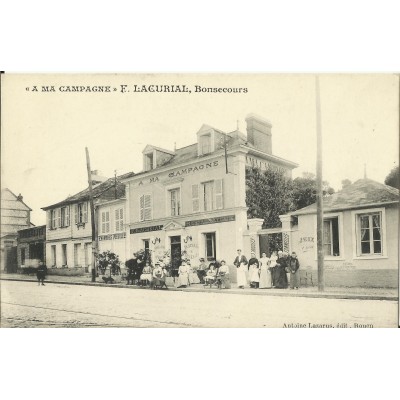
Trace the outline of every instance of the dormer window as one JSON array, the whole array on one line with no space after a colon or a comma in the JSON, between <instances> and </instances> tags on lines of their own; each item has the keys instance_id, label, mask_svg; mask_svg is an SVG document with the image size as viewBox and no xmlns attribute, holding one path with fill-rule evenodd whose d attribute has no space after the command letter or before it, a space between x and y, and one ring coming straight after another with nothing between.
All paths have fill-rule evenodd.
<instances>
[{"instance_id":1,"label":"dormer window","mask_svg":"<svg viewBox=\"0 0 400 400\"><path fill-rule=\"evenodd\" d=\"M145 155L145 170L148 171L153 169L154 167L154 157L153 152L152 152Z\"/></svg>"},{"instance_id":2,"label":"dormer window","mask_svg":"<svg viewBox=\"0 0 400 400\"><path fill-rule=\"evenodd\" d=\"M210 153L211 151L211 134L205 134L201 136L200 137L200 150L202 155L205 155Z\"/></svg>"}]
</instances>

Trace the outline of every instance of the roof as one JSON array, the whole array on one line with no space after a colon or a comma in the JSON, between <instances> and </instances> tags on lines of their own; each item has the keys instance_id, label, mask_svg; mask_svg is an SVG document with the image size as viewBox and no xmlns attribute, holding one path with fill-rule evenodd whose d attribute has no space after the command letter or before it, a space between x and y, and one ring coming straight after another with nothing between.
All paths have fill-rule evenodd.
<instances>
[{"instance_id":1,"label":"roof","mask_svg":"<svg viewBox=\"0 0 400 400\"><path fill-rule=\"evenodd\" d=\"M390 186L380 183L370 179L360 179L355 182L347 186L340 191L329 196L323 198L323 204L324 212L328 212L342 210L362 208L373 206L395 204L399 202L399 190ZM313 204L288 214L292 215L296 215L316 213L317 210L316 203Z\"/></svg>"},{"instance_id":2,"label":"roof","mask_svg":"<svg viewBox=\"0 0 400 400\"><path fill-rule=\"evenodd\" d=\"M209 126L204 123L199 131L211 129L220 134L227 135L227 147L228 149L239 146L243 146L255 152L272 161L294 167L298 166L298 164L271 154L264 153L259 150L252 144L248 142L246 135L238 130L228 133L223 132L220 130ZM134 175L135 177L141 175L154 171L160 168L170 167L201 159L198 155L198 144L196 143L177 149L176 149L172 157L161 165L149 171L143 171ZM151 147L156 148L155 146L147 145L145 149L147 149ZM223 148L221 143L221 147L215 151Z\"/></svg>"},{"instance_id":3,"label":"roof","mask_svg":"<svg viewBox=\"0 0 400 400\"><path fill-rule=\"evenodd\" d=\"M15 199L19 203L24 206L27 210L32 211L32 209L25 203L21 200L18 200L18 196L13 193L9 188L5 188L1 190L2 209L3 208L8 208L5 203L6 201L10 201L11 199L6 197L6 192L7 192L12 195ZM14 203L14 207L12 208L15 208L15 204L17 204L18 203ZM13 199L12 199L13 201L15 200Z\"/></svg>"},{"instance_id":4,"label":"roof","mask_svg":"<svg viewBox=\"0 0 400 400\"><path fill-rule=\"evenodd\" d=\"M94 199L98 198L104 200L110 200L115 199L115 193L114 189L115 185L115 177L107 179L105 182L93 187L93 197ZM87 188L82 191L74 195L68 197L62 201L49 206L43 207L41 208L45 211L54 208L83 201L89 200L89 188ZM125 196L125 185L119 181L122 179L125 179L135 175L132 171L128 173L124 174L117 177L117 199Z\"/></svg>"}]
</instances>

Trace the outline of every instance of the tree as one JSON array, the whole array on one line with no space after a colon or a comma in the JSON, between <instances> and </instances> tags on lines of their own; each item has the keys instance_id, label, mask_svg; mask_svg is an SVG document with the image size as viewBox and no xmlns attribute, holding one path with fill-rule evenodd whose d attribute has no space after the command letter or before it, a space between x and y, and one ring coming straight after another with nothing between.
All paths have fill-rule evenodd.
<instances>
[{"instance_id":1,"label":"tree","mask_svg":"<svg viewBox=\"0 0 400 400\"><path fill-rule=\"evenodd\" d=\"M312 173L304 172L302 177L299 177L293 180L292 205L292 210L297 210L312 204L316 202L317 187L316 180L316 176ZM334 189L331 187L327 181L323 181L323 196L328 196L334 193Z\"/></svg>"},{"instance_id":2,"label":"tree","mask_svg":"<svg viewBox=\"0 0 400 400\"><path fill-rule=\"evenodd\" d=\"M284 169L271 167L264 171L254 167L246 169L246 203L248 207L248 218L260 218L264 219L263 228L271 228L280 227L281 223L278 215L287 213L291 209L292 203L291 197L292 189L292 184L290 179L286 178Z\"/></svg>"},{"instance_id":3,"label":"tree","mask_svg":"<svg viewBox=\"0 0 400 400\"><path fill-rule=\"evenodd\" d=\"M395 166L390 172L385 179L384 183L387 185L391 186L398 189L400 188L400 181L399 170L399 166Z\"/></svg>"}]
</instances>

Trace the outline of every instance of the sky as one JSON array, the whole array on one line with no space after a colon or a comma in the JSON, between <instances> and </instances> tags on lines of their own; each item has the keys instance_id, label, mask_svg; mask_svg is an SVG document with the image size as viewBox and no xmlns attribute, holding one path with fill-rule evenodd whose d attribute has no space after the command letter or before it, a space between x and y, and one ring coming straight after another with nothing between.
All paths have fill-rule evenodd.
<instances>
[{"instance_id":1,"label":"sky","mask_svg":"<svg viewBox=\"0 0 400 400\"><path fill-rule=\"evenodd\" d=\"M142 168L142 150L148 144L172 150L195 142L197 132L204 123L227 132L239 129L246 134L245 117L252 112L271 121L273 154L300 164L293 172L293 177L301 176L303 172L315 172L316 158L316 126L315 75L309 74L218 74L130 74L86 75L74 74L42 75L4 74L2 78L2 142L1 153L2 187L7 187L17 194L22 193L25 202L33 209L31 220L36 225L45 224L45 213L40 208L57 202L87 187L85 147L89 148L92 170L97 169L109 177L130 171L139 172ZM323 138L323 177L335 190L339 190L343 179L354 181L363 177L365 164L368 178L382 182L399 159L399 77L392 74L320 74L322 132ZM131 91L134 85L185 85L192 93L140 93ZM102 85L111 87L111 93L73 93L60 91L60 87L73 85L86 86ZM195 85L203 87L230 88L247 88L247 93L195 93ZM42 92L42 86L54 86L54 92ZM128 92L121 93L121 85L127 85ZM39 92L32 91L35 85Z\"/></svg>"}]
</instances>

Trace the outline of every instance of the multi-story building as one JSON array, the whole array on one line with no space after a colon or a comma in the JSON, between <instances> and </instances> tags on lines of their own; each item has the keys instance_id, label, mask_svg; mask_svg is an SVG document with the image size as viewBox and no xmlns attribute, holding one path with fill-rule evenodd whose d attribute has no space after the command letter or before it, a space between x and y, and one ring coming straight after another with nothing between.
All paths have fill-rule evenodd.
<instances>
[{"instance_id":1,"label":"multi-story building","mask_svg":"<svg viewBox=\"0 0 400 400\"><path fill-rule=\"evenodd\" d=\"M196 265L201 257L208 259L225 259L231 264L238 248L243 249L245 254L250 255L251 250L257 251L259 247L257 233L263 223L261 219L248 220L246 202L246 167L257 166L262 169L272 166L284 169L288 178L297 164L272 154L272 144L271 123L266 119L251 114L246 118L247 126L247 137L239 131L226 133L204 124L197 133L197 140L195 144L171 151L147 144L143 152L143 172L121 179L126 185L126 258L139 249L149 249L157 257L162 257L165 253L169 253L173 267L179 266L183 252Z\"/></svg>"},{"instance_id":2,"label":"multi-story building","mask_svg":"<svg viewBox=\"0 0 400 400\"><path fill-rule=\"evenodd\" d=\"M87 272L91 269L92 259L92 236L91 217L89 199L89 190L88 188L58 203L42 208L47 214L46 243L46 263L48 267L59 268L81 268ZM119 178L124 178L131 175L127 174L116 178L111 178L101 183L98 183L93 186L93 196L95 204L95 218L98 219L98 205L105 201L114 200L123 197L125 193L125 186L119 182ZM104 226L100 224L100 230ZM104 217L103 213L100 218Z\"/></svg>"},{"instance_id":3,"label":"multi-story building","mask_svg":"<svg viewBox=\"0 0 400 400\"><path fill-rule=\"evenodd\" d=\"M37 267L39 261L45 261L46 233L46 225L42 225L24 229L18 231L18 238L17 253L18 267L21 268L33 267Z\"/></svg>"},{"instance_id":4,"label":"multi-story building","mask_svg":"<svg viewBox=\"0 0 400 400\"><path fill-rule=\"evenodd\" d=\"M6 188L1 190L1 270L5 269L10 272L14 271L17 267L16 249L18 234L18 230L33 226L30 219L30 212L33 210L23 202L23 198L20 193L17 197L10 189Z\"/></svg>"}]
</instances>

